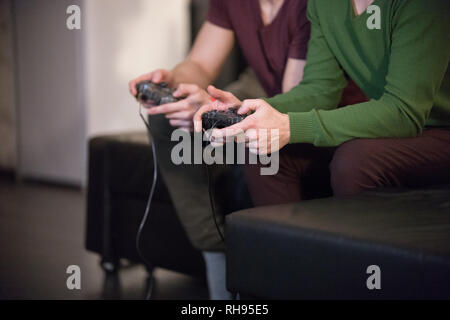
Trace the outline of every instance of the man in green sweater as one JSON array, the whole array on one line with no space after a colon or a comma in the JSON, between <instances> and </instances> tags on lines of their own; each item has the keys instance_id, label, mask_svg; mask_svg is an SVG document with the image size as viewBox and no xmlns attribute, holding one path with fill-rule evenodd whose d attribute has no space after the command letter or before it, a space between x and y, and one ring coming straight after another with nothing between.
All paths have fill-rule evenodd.
<instances>
[{"instance_id":1,"label":"man in green sweater","mask_svg":"<svg viewBox=\"0 0 450 320\"><path fill-rule=\"evenodd\" d=\"M303 81L289 92L264 100L244 100L237 112L242 113L254 112L243 121L231 127L216 131L215 136L233 136L245 131L252 152L274 152L281 148L279 173L274 176L261 176L252 166L247 171L250 188L255 205L262 205L296 201L305 198L304 178L315 174L322 179L329 166L331 184L334 194L353 194L365 189L388 186L415 186L450 183L450 76L448 69L450 54L450 2L446 0L308 0L308 17L312 26ZM371 100L367 102L336 108L346 82L345 75L349 75ZM274 148L269 138L267 142L251 129L278 129L278 147ZM200 114L212 106L204 106L194 118L196 131L201 130Z\"/></svg>"}]
</instances>

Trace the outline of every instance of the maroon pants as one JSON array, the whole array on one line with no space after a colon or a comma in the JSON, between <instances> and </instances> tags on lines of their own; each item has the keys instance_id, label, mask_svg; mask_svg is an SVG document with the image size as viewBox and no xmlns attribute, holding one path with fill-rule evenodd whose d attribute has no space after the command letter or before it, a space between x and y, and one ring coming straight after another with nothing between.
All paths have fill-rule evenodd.
<instances>
[{"instance_id":1,"label":"maroon pants","mask_svg":"<svg viewBox=\"0 0 450 320\"><path fill-rule=\"evenodd\" d=\"M305 199L331 195L352 195L368 189L383 187L419 187L443 184L450 184L450 130L444 129L426 129L420 137L403 139L357 139L349 141L336 148L321 148L306 144L288 145L280 151L280 165L278 173L272 176L261 176L259 165L249 165L245 166L245 172L254 204L258 206L295 202Z\"/></svg>"}]
</instances>

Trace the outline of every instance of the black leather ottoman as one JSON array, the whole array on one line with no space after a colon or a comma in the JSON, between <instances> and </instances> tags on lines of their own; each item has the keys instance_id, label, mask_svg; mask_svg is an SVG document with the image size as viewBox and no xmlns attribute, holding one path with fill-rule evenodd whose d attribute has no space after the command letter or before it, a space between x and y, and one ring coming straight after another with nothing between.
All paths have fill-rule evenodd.
<instances>
[{"instance_id":1,"label":"black leather ottoman","mask_svg":"<svg viewBox=\"0 0 450 320\"><path fill-rule=\"evenodd\" d=\"M244 296L259 298L282 299L450 299L450 188L437 189L402 191L374 191L350 197L320 199L285 205L256 208L235 213L227 217L227 280L229 289ZM374 273L366 269L373 264L380 268L380 289L368 290L367 281Z\"/></svg>"},{"instance_id":2,"label":"black leather ottoman","mask_svg":"<svg viewBox=\"0 0 450 320\"><path fill-rule=\"evenodd\" d=\"M136 262L142 262L137 253L135 244L137 231L143 216L153 177L153 163L151 147L146 131L128 133L102 136L91 139L89 143L89 171L86 240L86 248L100 254L102 258L102 265L105 271L116 271L119 259L124 258ZM151 212L142 237L142 248L147 260L151 262L154 267L160 267L204 278L204 262L201 253L192 246L178 218L168 192L161 175L159 175L153 200Z\"/></svg>"}]
</instances>

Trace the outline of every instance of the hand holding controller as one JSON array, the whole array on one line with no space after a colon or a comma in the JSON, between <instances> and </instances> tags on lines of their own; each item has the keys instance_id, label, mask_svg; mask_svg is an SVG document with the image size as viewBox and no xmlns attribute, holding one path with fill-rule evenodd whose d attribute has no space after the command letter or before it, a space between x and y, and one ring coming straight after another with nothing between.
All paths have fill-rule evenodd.
<instances>
[{"instance_id":1,"label":"hand holding controller","mask_svg":"<svg viewBox=\"0 0 450 320\"><path fill-rule=\"evenodd\" d=\"M237 109L231 108L227 110L212 110L208 112L202 114L202 126L204 130L207 130L215 128L220 129L228 127L238 123L245 119L246 115L241 115L237 114Z\"/></svg>"},{"instance_id":2,"label":"hand holding controller","mask_svg":"<svg viewBox=\"0 0 450 320\"><path fill-rule=\"evenodd\" d=\"M174 97L172 93L176 90L170 89L167 85L167 83L163 83L157 84L150 81L142 81L136 85L137 94L136 95L136 99L144 104L149 102L157 106L165 104L179 101L180 99Z\"/></svg>"}]
</instances>

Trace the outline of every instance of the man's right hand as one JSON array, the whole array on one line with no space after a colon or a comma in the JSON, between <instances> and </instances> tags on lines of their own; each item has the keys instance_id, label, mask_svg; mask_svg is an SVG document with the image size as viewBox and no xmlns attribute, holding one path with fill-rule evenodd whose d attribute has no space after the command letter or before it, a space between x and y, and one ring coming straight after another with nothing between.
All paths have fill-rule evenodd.
<instances>
[{"instance_id":1,"label":"man's right hand","mask_svg":"<svg viewBox=\"0 0 450 320\"><path fill-rule=\"evenodd\" d=\"M168 70L162 69L158 69L156 70L151 72L140 76L137 78L129 82L129 89L130 93L134 96L136 96L137 92L136 87L137 84L143 81L151 81L154 83L159 83L164 82L168 83L169 87L171 87L173 78L172 72Z\"/></svg>"},{"instance_id":2,"label":"man's right hand","mask_svg":"<svg viewBox=\"0 0 450 320\"><path fill-rule=\"evenodd\" d=\"M238 108L242 102L236 97L232 93L228 92L218 89L211 85L207 88L207 92L215 100L203 105L195 114L193 118L194 128L195 132L202 132L202 114L214 110L227 110L231 108Z\"/></svg>"}]
</instances>

